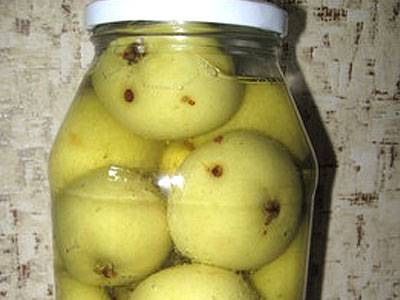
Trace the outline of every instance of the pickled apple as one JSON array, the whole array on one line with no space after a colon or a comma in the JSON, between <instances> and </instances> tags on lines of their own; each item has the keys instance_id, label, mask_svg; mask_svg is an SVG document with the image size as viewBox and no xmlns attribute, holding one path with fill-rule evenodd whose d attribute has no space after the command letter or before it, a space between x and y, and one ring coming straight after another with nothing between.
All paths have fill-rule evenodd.
<instances>
[{"instance_id":1,"label":"pickled apple","mask_svg":"<svg viewBox=\"0 0 400 300\"><path fill-rule=\"evenodd\" d=\"M151 276L140 284L131 295L129 300L203 300L207 299L230 300L254 300L258 299L256 295L241 277L229 271L209 266L193 264L195 265L187 265L179 266L164 270Z\"/></svg>"},{"instance_id":2,"label":"pickled apple","mask_svg":"<svg viewBox=\"0 0 400 300\"><path fill-rule=\"evenodd\" d=\"M124 128L117 122L113 118L107 111L90 88L84 88L80 96L73 104L56 139L52 151L50 161L50 177L53 190L57 191L63 188L75 179L88 173L98 168L108 166L113 164L133 168L141 168L145 170L156 170L164 147L161 143L144 139L136 135L132 132Z\"/></svg>"},{"instance_id":3,"label":"pickled apple","mask_svg":"<svg viewBox=\"0 0 400 300\"><path fill-rule=\"evenodd\" d=\"M299 173L290 155L283 146L274 141L256 133L248 131L237 131L223 136L200 147L187 157L177 172L177 176L181 176L183 180L182 186L175 186L172 190L168 204L168 222L172 238L180 252L195 261L236 270L256 269L273 260L283 252L293 238L298 228L302 204L302 186Z\"/></svg>"},{"instance_id":4,"label":"pickled apple","mask_svg":"<svg viewBox=\"0 0 400 300\"><path fill-rule=\"evenodd\" d=\"M72 276L87 284L112 286L129 284L143 278L160 267L170 251L171 243L167 228L165 205L158 191L152 183L150 177L135 171L113 167L108 169L101 169L75 182L64 191L55 202L55 239L66 268Z\"/></svg>"},{"instance_id":5,"label":"pickled apple","mask_svg":"<svg viewBox=\"0 0 400 300\"><path fill-rule=\"evenodd\" d=\"M65 272L60 272L57 276L57 281L56 279L57 287L57 300L76 300L80 299L89 300L111 300L104 289L105 288L87 285L79 282L71 277Z\"/></svg>"},{"instance_id":6,"label":"pickled apple","mask_svg":"<svg viewBox=\"0 0 400 300\"><path fill-rule=\"evenodd\" d=\"M308 222L304 221L299 230L295 238L286 251L282 255L272 262L262 268L250 277L253 285L261 295L267 299L276 300L274 299L285 300L298 300L303 299L303 290L305 282L307 253L307 244L308 240L307 236L308 230Z\"/></svg>"},{"instance_id":7,"label":"pickled apple","mask_svg":"<svg viewBox=\"0 0 400 300\"><path fill-rule=\"evenodd\" d=\"M229 131L242 129L251 130L255 130L267 136L276 140L285 146L298 161L302 162L310 156L309 146L300 123L296 112L292 106L287 90L283 83L277 82L267 82L247 85L242 105L239 110L228 123L215 131L191 140L197 146Z\"/></svg>"},{"instance_id":8,"label":"pickled apple","mask_svg":"<svg viewBox=\"0 0 400 300\"><path fill-rule=\"evenodd\" d=\"M174 174L177 169L183 162L190 153L194 150L194 146L190 143L186 142L174 142L167 146L162 156L161 160L160 169L161 173Z\"/></svg>"},{"instance_id":9,"label":"pickled apple","mask_svg":"<svg viewBox=\"0 0 400 300\"><path fill-rule=\"evenodd\" d=\"M233 75L234 65L230 57L219 50L215 46L216 40L208 39L213 47L200 46L196 47L190 45L191 39L174 37L179 45L172 50L161 47L165 44L172 44L171 37L145 37L143 41L138 42L132 38L123 38L113 41L99 58L92 75L93 85L97 95L116 119L141 136L161 140L165 139L174 140L199 135L215 129L228 121L238 109L240 105L244 87Z\"/></svg>"}]
</instances>

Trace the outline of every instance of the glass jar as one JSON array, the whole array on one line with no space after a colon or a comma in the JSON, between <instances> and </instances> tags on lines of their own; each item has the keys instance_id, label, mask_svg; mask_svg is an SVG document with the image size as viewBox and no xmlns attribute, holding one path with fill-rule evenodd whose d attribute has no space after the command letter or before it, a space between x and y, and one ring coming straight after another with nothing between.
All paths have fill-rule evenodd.
<instances>
[{"instance_id":1,"label":"glass jar","mask_svg":"<svg viewBox=\"0 0 400 300\"><path fill-rule=\"evenodd\" d=\"M241 9L246 18L236 20L232 10L228 9L221 15L189 16L178 21L166 13L155 19L143 18L123 13L127 7L113 7L119 2L132 7L135 2L102 0L88 6L88 21L96 51L94 62L84 78L54 143L49 164L52 202L57 299L203 300L304 299L312 205L316 182L316 163L312 148L282 75L278 62L281 39L285 31L285 13L274 6L260 2L228 0L238 5L253 4ZM274 22L259 23L266 12L276 17ZM203 4L212 11L220 1L207 1ZM104 4L115 9L105 15L100 12ZM265 13L247 22L249 13L257 15L257 11ZM192 11L193 7L184 4L181 13Z\"/></svg>"}]
</instances>

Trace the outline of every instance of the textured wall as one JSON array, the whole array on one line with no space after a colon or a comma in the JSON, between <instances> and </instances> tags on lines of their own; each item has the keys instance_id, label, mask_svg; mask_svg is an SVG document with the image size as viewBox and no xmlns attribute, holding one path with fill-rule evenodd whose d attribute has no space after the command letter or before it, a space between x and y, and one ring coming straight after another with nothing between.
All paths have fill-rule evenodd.
<instances>
[{"instance_id":1,"label":"textured wall","mask_svg":"<svg viewBox=\"0 0 400 300\"><path fill-rule=\"evenodd\" d=\"M321 167L321 182L316 200L315 223L310 278L310 299L357 299L386 300L400 298L400 175L395 171L400 169L400 2L394 0L287 0L279 3L289 10L291 18L291 34L284 46L283 64L320 159ZM0 149L1 153L0 186L0 299L53 299L49 200L46 163L52 140L83 74L93 55L93 50L81 21L85 0L0 0Z\"/></svg>"}]
</instances>

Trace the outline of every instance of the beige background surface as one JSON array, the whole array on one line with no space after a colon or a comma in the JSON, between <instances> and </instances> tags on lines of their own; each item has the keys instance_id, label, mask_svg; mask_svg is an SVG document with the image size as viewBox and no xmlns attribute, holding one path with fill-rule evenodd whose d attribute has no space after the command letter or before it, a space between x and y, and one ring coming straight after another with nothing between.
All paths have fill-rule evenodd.
<instances>
[{"instance_id":1,"label":"beige background surface","mask_svg":"<svg viewBox=\"0 0 400 300\"><path fill-rule=\"evenodd\" d=\"M354 299L387 300L400 298L400 177L398 171L400 167L400 2L395 0L286 0L279 3L289 10L291 18L291 35L284 46L283 62L301 111L310 130L321 164L321 182L316 200L315 223L310 278L310 299L324 299L335 300ZM54 299L51 260L51 232L46 163L51 143L82 76L92 57L93 50L81 20L85 0L0 0L0 155L0 299Z\"/></svg>"}]
</instances>

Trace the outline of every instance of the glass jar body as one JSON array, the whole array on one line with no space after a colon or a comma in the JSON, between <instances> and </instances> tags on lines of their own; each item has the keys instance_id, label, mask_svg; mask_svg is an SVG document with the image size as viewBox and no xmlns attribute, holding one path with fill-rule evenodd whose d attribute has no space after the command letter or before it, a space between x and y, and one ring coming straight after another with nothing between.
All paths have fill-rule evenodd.
<instances>
[{"instance_id":1,"label":"glass jar body","mask_svg":"<svg viewBox=\"0 0 400 300\"><path fill-rule=\"evenodd\" d=\"M275 34L237 27L194 23L126 23L99 27L95 31L96 57L82 84L53 145L49 166L51 182L57 299L151 299L196 300L211 297L218 299L303 299L307 267L309 233L316 178L316 161L305 131L278 65L279 39Z\"/></svg>"}]
</instances>

